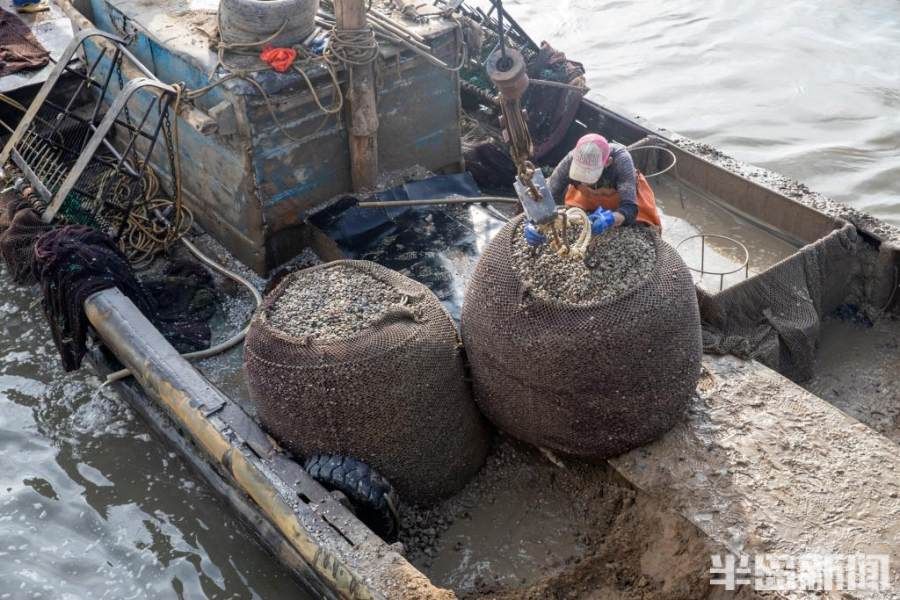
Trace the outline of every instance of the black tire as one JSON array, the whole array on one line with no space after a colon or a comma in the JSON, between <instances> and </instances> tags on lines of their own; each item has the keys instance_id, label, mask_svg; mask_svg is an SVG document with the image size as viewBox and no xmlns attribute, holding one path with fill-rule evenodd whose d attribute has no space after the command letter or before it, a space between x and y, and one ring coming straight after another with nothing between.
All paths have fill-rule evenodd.
<instances>
[{"instance_id":1,"label":"black tire","mask_svg":"<svg viewBox=\"0 0 900 600\"><path fill-rule=\"evenodd\" d=\"M399 526L398 497L392 485L382 476L364 463L351 457L327 454L316 454L309 457L305 462L304 468L313 478L329 491L337 490L345 495L351 503L357 516L375 533L388 543L396 540Z\"/></svg>"},{"instance_id":2,"label":"black tire","mask_svg":"<svg viewBox=\"0 0 900 600\"><path fill-rule=\"evenodd\" d=\"M222 0L219 9L220 34L226 43L253 43L265 40L281 29L281 33L269 42L273 46L291 46L302 43L315 29L314 21L319 5L318 0Z\"/></svg>"}]
</instances>

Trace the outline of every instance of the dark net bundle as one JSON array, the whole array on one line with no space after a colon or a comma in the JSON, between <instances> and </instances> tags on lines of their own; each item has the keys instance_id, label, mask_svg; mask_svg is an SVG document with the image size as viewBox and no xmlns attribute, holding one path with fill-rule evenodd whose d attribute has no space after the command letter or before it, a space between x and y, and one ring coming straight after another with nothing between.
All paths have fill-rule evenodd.
<instances>
[{"instance_id":1,"label":"dark net bundle","mask_svg":"<svg viewBox=\"0 0 900 600\"><path fill-rule=\"evenodd\" d=\"M279 442L302 457L318 453L342 454L364 461L390 480L402 496L414 502L432 502L461 488L481 466L488 450L489 433L467 386L458 335L446 310L427 287L373 262L347 260L317 266L287 275L266 299L253 320L245 345L245 362L251 389L262 423Z\"/></svg>"},{"instance_id":2,"label":"dark net bundle","mask_svg":"<svg viewBox=\"0 0 900 600\"><path fill-rule=\"evenodd\" d=\"M8 228L12 218L19 209L22 204L14 188L8 188L0 193L0 235Z\"/></svg>"},{"instance_id":3,"label":"dark net bundle","mask_svg":"<svg viewBox=\"0 0 900 600\"><path fill-rule=\"evenodd\" d=\"M700 320L692 276L676 251L651 230L634 228L593 240L583 264L571 267L582 274L593 265L629 277L629 265L610 265L618 244L642 242L652 253L645 259L640 279L632 277L621 293L599 290L600 301L585 300L578 286L559 284L569 290L553 296L546 290L537 291L520 270L521 221L521 216L508 223L490 243L471 277L462 312L462 335L472 369L476 401L491 421L513 436L533 444L583 458L600 459L614 456L654 440L674 425L682 415L699 379L702 354Z\"/></svg>"},{"instance_id":4,"label":"dark net bundle","mask_svg":"<svg viewBox=\"0 0 900 600\"><path fill-rule=\"evenodd\" d=\"M90 295L115 286L136 305L180 352L198 350L208 346L211 334L208 325L201 319L185 313L175 316L170 312L171 306L161 312L160 304L137 279L125 257L110 237L90 227L78 225L57 227L38 238L34 246L33 276L42 286L44 311L65 371L78 369L87 350L89 323L84 313L83 304Z\"/></svg>"},{"instance_id":5,"label":"dark net bundle","mask_svg":"<svg viewBox=\"0 0 900 600\"><path fill-rule=\"evenodd\" d=\"M28 202L20 198L14 190L10 190L0 198L0 253L13 281L21 286L35 283L32 271L33 248L37 238L53 228L52 224L44 223L39 214L33 210Z\"/></svg>"}]
</instances>

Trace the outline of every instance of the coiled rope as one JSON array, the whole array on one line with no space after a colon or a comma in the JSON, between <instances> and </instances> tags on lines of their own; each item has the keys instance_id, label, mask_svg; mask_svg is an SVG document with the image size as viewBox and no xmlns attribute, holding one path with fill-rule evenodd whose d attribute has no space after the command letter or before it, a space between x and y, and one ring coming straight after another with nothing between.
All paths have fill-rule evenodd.
<instances>
[{"instance_id":1,"label":"coiled rope","mask_svg":"<svg viewBox=\"0 0 900 600\"><path fill-rule=\"evenodd\" d=\"M342 64L361 67L370 64L377 58L379 49L374 30L370 26L360 29L343 29L333 28L324 55L326 61L336 67Z\"/></svg>"}]
</instances>

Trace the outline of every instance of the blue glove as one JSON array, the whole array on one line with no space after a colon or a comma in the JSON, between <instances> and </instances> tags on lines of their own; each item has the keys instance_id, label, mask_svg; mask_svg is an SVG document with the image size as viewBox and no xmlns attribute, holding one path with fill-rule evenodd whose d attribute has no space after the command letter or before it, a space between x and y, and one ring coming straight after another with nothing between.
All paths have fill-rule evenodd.
<instances>
[{"instance_id":1,"label":"blue glove","mask_svg":"<svg viewBox=\"0 0 900 600\"><path fill-rule=\"evenodd\" d=\"M542 234L541 234L533 223L529 222L524 226L523 234L526 241L530 246L539 246L547 242L547 238Z\"/></svg>"},{"instance_id":2,"label":"blue glove","mask_svg":"<svg viewBox=\"0 0 900 600\"><path fill-rule=\"evenodd\" d=\"M613 214L611 211L601 208L599 208L588 215L591 222L591 231L593 236L599 235L613 226L615 219Z\"/></svg>"}]
</instances>

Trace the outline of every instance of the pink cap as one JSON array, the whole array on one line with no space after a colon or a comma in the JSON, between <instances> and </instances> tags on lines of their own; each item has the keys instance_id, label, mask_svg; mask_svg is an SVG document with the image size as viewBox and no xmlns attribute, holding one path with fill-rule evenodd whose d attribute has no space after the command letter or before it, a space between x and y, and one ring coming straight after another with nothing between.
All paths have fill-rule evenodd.
<instances>
[{"instance_id":1,"label":"pink cap","mask_svg":"<svg viewBox=\"0 0 900 600\"><path fill-rule=\"evenodd\" d=\"M583 183L594 184L600 179L610 154L610 147L606 138L598 134L587 134L578 140L573 153L573 159L569 173L569 178Z\"/></svg>"}]
</instances>

